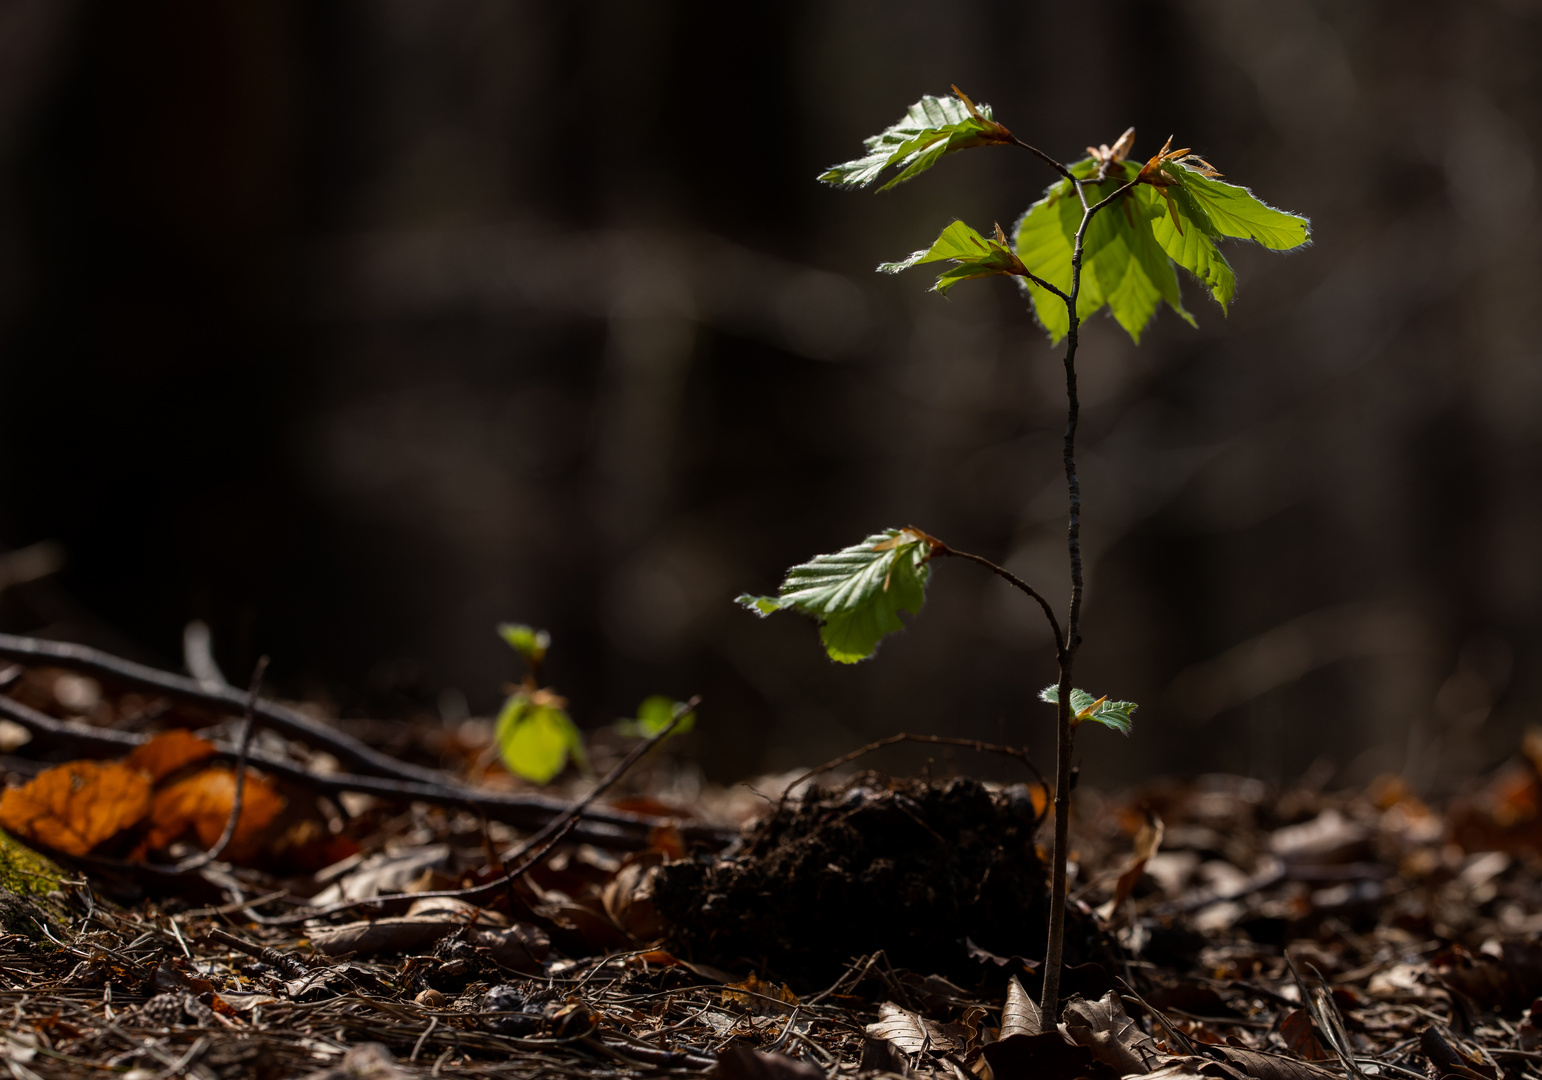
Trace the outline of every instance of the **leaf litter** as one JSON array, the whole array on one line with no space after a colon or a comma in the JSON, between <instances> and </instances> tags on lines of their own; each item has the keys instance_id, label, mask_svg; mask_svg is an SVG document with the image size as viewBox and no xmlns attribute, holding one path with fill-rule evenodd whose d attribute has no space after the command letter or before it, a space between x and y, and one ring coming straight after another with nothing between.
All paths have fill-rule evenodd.
<instances>
[{"instance_id":1,"label":"leaf litter","mask_svg":"<svg viewBox=\"0 0 1542 1080\"><path fill-rule=\"evenodd\" d=\"M0 999L8 1019L0 1052L12 1077L228 1078L703 1074L731 1080L904 1076L991 1080L1152 1077L1156 1080L1360 1080L1373 1077L1497 1080L1542 1076L1542 737L1532 735L1508 765L1441 805L1421 799L1394 776L1345 792L1305 783L1278 790L1237 776L1158 781L1119 796L1078 791L1065 1010L1050 1024L1035 1005L1042 948L1044 792L1035 786L891 779L872 772L801 788L770 806L744 793L677 785L679 768L653 757L639 764L607 799L653 823L643 832L561 836L514 878L470 898L442 894L500 881L539 826L520 828L412 798L330 798L252 770L237 843L197 872L174 873L175 861L217 840L231 811L229 762L213 751L227 718L131 689L105 688L89 704L104 732L122 715L150 716L158 735L115 760L64 760L42 740L7 757L0 818L59 868L9 837L0 838ZM78 716L84 694L68 682L61 702L34 673L8 696L56 717ZM439 745L415 756L469 771L484 747ZM280 740L267 748L313 768L307 748ZM625 742L593 746L597 770L621 757ZM593 779L569 781L569 798L593 787ZM773 793L792 776L754 782Z\"/></svg>"}]
</instances>

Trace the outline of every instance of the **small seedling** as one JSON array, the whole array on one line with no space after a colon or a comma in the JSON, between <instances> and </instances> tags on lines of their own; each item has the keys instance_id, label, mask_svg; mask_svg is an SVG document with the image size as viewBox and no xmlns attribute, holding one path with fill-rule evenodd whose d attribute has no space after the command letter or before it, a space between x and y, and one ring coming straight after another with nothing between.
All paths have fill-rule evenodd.
<instances>
[{"instance_id":1,"label":"small seedling","mask_svg":"<svg viewBox=\"0 0 1542 1080\"><path fill-rule=\"evenodd\" d=\"M1217 245L1223 238L1252 240L1271 250L1291 250L1309 243L1307 219L1272 208L1239 186L1224 182L1218 169L1186 149L1171 150L1171 139L1143 165L1128 159L1136 136L1132 127L1111 145L1088 147L1086 157L1068 166L1020 139L955 87L952 98L922 97L897 124L866 140L867 155L828 169L819 179L836 187L864 188L890 169L897 170L880 191L912 179L951 153L989 145L1026 149L1061 177L1017 221L1010 236L997 224L988 236L957 220L928 248L877 269L892 274L923 263L947 262L932 288L943 295L960 281L993 276L1015 277L1052 344L1064 343L1067 413L1062 454L1068 493L1068 547L1071 593L1065 625L1039 591L983 557L957 551L917 527L891 528L833 554L821 555L789 569L776 597L740 595L739 602L762 616L787 609L817 618L829 658L849 664L871 657L884 635L902 629L901 612L919 613L935 559L948 555L981 565L1005 579L1040 606L1053 633L1059 678L1039 695L1057 708L1056 812L1049 931L1041 1009L1046 1018L1057 1016L1064 930L1068 816L1075 730L1089 720L1129 735L1135 704L1097 697L1072 685L1073 667L1080 646L1083 590L1079 481L1074 451L1079 411L1076 362L1080 324L1104 307L1135 342L1164 302L1192 326L1196 321L1182 304L1175 264L1193 274L1225 312L1236 291L1235 274Z\"/></svg>"},{"instance_id":2,"label":"small seedling","mask_svg":"<svg viewBox=\"0 0 1542 1080\"><path fill-rule=\"evenodd\" d=\"M664 730L675 717L680 717L671 734L682 734L694 729L695 713L692 704L661 695L653 695L641 702L636 717L619 719L615 726L618 733L624 736L638 738L649 738Z\"/></svg>"},{"instance_id":3,"label":"small seedling","mask_svg":"<svg viewBox=\"0 0 1542 1080\"><path fill-rule=\"evenodd\" d=\"M588 765L581 734L566 712L566 700L540 683L544 660L551 640L548 632L517 624L503 624L498 629L500 636L526 660L527 672L523 682L512 691L501 710L496 725L495 740L503 761L512 773L538 784L547 784L564 769L570 759L582 770L587 771Z\"/></svg>"}]
</instances>

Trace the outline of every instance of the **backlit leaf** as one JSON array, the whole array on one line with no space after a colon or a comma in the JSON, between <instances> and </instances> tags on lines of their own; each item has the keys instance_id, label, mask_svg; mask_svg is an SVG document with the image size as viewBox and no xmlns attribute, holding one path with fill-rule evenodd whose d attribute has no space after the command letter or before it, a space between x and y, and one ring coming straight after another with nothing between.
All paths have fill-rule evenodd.
<instances>
[{"instance_id":1,"label":"backlit leaf","mask_svg":"<svg viewBox=\"0 0 1542 1080\"><path fill-rule=\"evenodd\" d=\"M191 833L206 851L216 844L227 826L234 802L236 782L232 769L221 766L204 770L158 790L153 798L146 844L150 850L161 850ZM263 833L284 809L285 801L265 778L248 769L243 784L241 815L224 856L237 863L247 862L257 854Z\"/></svg>"},{"instance_id":2,"label":"backlit leaf","mask_svg":"<svg viewBox=\"0 0 1542 1080\"><path fill-rule=\"evenodd\" d=\"M865 187L891 166L900 171L879 190L886 190L927 170L945 155L971 147L1008 144L1014 141L1010 131L993 120L989 105L976 106L954 87L955 96L941 98L928 95L910 107L905 116L881 133L863 140L868 152L862 157L832 167L819 176L820 180L836 186Z\"/></svg>"},{"instance_id":3,"label":"backlit leaf","mask_svg":"<svg viewBox=\"0 0 1542 1080\"><path fill-rule=\"evenodd\" d=\"M1072 688L1070 705L1073 712L1072 720L1073 726L1088 721L1100 723L1126 735L1130 734L1132 727L1132 715L1138 706L1134 702L1110 701L1106 698L1095 698L1089 693L1078 688ZM1058 686L1052 685L1043 689L1039 696L1041 700L1050 703L1059 703Z\"/></svg>"},{"instance_id":4,"label":"backlit leaf","mask_svg":"<svg viewBox=\"0 0 1542 1080\"><path fill-rule=\"evenodd\" d=\"M84 855L108 839L142 821L151 809L151 782L146 773L122 763L103 764L90 761L74 761L44 771L21 787L8 787L0 798L0 827L14 835L68 855Z\"/></svg>"},{"instance_id":5,"label":"backlit leaf","mask_svg":"<svg viewBox=\"0 0 1542 1080\"><path fill-rule=\"evenodd\" d=\"M546 784L561 772L570 758L581 770L588 767L581 734L563 709L547 700L550 696L538 691L536 697L520 691L509 698L499 716L495 736L503 761L512 773L538 784Z\"/></svg>"},{"instance_id":6,"label":"backlit leaf","mask_svg":"<svg viewBox=\"0 0 1542 1080\"><path fill-rule=\"evenodd\" d=\"M679 709L684 709L685 704L663 695L655 695L647 698L640 704L636 718L621 721L616 727L622 734L637 737L650 737L663 730ZM684 711L674 730L674 735L689 731L694 727L695 711Z\"/></svg>"},{"instance_id":7,"label":"backlit leaf","mask_svg":"<svg viewBox=\"0 0 1542 1080\"><path fill-rule=\"evenodd\" d=\"M212 744L184 729L177 728L162 732L133 750L124 761L126 765L146 773L153 783L157 783L186 766L212 757L218 752Z\"/></svg>"},{"instance_id":8,"label":"backlit leaf","mask_svg":"<svg viewBox=\"0 0 1542 1080\"><path fill-rule=\"evenodd\" d=\"M530 663L538 664L543 660L550 645L550 634L545 630L538 630L530 626L521 624L505 623L498 626L498 633L503 640L517 651Z\"/></svg>"},{"instance_id":9,"label":"backlit leaf","mask_svg":"<svg viewBox=\"0 0 1542 1080\"><path fill-rule=\"evenodd\" d=\"M904 260L879 265L878 271L893 274L923 263L952 260L956 265L939 275L932 290L943 293L960 281L995 275L1023 274L1024 266L1003 241L988 239L960 220L945 228L930 248L915 252Z\"/></svg>"},{"instance_id":10,"label":"backlit leaf","mask_svg":"<svg viewBox=\"0 0 1542 1080\"><path fill-rule=\"evenodd\" d=\"M1219 174L1182 151L1165 154L1165 149L1143 169L1128 161L1089 158L1069 166L1073 175L1091 181L1083 186L1090 206L1138 177L1142 181L1093 217L1084 240L1082 281L1076 307L1082 321L1105 307L1136 342L1163 301L1192 325L1195 319L1182 305L1174 263L1193 273L1225 311L1236 292L1235 273L1217 245L1224 238L1253 240L1273 250L1292 250L1311 240L1308 220L1266 205L1245 188L1216 179ZM1069 294L1074 240L1084 212L1069 180L1060 180L1025 213L1014 228L1014 251L1028 271ZM1070 329L1065 300L1021 277L1038 319L1055 343Z\"/></svg>"},{"instance_id":11,"label":"backlit leaf","mask_svg":"<svg viewBox=\"0 0 1542 1080\"><path fill-rule=\"evenodd\" d=\"M922 605L930 570L927 560L930 550L929 539L915 530L891 528L836 553L821 555L789 569L777 598L740 596L737 602L763 616L775 610L793 609L821 620L820 634L830 658L843 663L853 663L872 656L883 636L903 628L900 612L918 613Z\"/></svg>"}]
</instances>

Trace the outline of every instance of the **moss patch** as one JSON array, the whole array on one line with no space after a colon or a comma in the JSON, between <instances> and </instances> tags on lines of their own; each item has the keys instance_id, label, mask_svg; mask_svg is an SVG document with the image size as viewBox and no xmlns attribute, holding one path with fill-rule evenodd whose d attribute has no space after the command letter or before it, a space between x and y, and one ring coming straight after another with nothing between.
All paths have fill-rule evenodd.
<instances>
[{"instance_id":1,"label":"moss patch","mask_svg":"<svg viewBox=\"0 0 1542 1080\"><path fill-rule=\"evenodd\" d=\"M59 900L59 894L67 877L66 873L55 863L0 830L0 929L35 939L43 939L34 918L46 917L59 918L63 915L63 905Z\"/></svg>"}]
</instances>

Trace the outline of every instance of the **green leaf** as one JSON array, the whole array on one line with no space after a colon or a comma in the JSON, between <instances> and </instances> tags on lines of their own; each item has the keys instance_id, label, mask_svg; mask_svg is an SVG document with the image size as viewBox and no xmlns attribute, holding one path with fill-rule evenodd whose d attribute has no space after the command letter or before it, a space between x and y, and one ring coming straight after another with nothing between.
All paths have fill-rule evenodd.
<instances>
[{"instance_id":1,"label":"green leaf","mask_svg":"<svg viewBox=\"0 0 1542 1080\"><path fill-rule=\"evenodd\" d=\"M1128 736L1132 729L1132 715L1138 706L1134 702L1110 701L1106 698L1094 698L1090 693L1074 687L1071 692L1072 725L1076 726L1085 721L1097 722ZM1054 704L1059 703L1058 686L1050 685L1042 690L1039 696L1041 700Z\"/></svg>"},{"instance_id":2,"label":"green leaf","mask_svg":"<svg viewBox=\"0 0 1542 1080\"><path fill-rule=\"evenodd\" d=\"M617 722L617 729L621 734L633 737L651 737L661 732L678 711L686 709L686 703L661 695L647 697L640 705L636 717ZM690 731L694 727L695 713L692 709L681 712L680 720L672 734L680 734Z\"/></svg>"},{"instance_id":3,"label":"green leaf","mask_svg":"<svg viewBox=\"0 0 1542 1080\"><path fill-rule=\"evenodd\" d=\"M894 274L919 264L951 259L956 265L940 274L932 289L943 294L960 281L995 275L1018 275L1024 272L1024 266L1002 240L990 240L960 220L955 221L944 229L931 248L915 252L904 260L882 264L877 268L879 272Z\"/></svg>"},{"instance_id":4,"label":"green leaf","mask_svg":"<svg viewBox=\"0 0 1542 1080\"><path fill-rule=\"evenodd\" d=\"M561 772L570 758L582 770L588 767L581 734L564 710L520 691L507 700L498 718L495 737L503 761L512 773L538 784L546 784Z\"/></svg>"},{"instance_id":5,"label":"green leaf","mask_svg":"<svg viewBox=\"0 0 1542 1080\"><path fill-rule=\"evenodd\" d=\"M1203 209L1183 191L1170 189L1185 227L1181 231L1160 191L1147 185L1141 185L1134 189L1134 193L1149 215L1153 237L1165 254L1204 284L1225 312L1236 291L1235 273L1207 230L1208 218Z\"/></svg>"},{"instance_id":6,"label":"green leaf","mask_svg":"<svg viewBox=\"0 0 1542 1080\"><path fill-rule=\"evenodd\" d=\"M871 657L884 635L903 629L900 612L919 613L930 574L931 539L916 530L891 528L835 553L821 555L789 569L776 599L741 595L737 602L764 616L775 610L795 610L819 619L821 638L832 661L852 663Z\"/></svg>"},{"instance_id":7,"label":"green leaf","mask_svg":"<svg viewBox=\"0 0 1542 1080\"><path fill-rule=\"evenodd\" d=\"M928 95L910 107L905 116L881 133L863 140L868 152L865 156L832 167L818 177L822 181L837 186L858 188L867 186L890 166L901 170L879 190L887 190L927 170L945 155L971 147L1012 143L1015 139L1007 129L993 120L990 106L982 104L977 107L955 87L955 96L940 98Z\"/></svg>"},{"instance_id":8,"label":"green leaf","mask_svg":"<svg viewBox=\"0 0 1542 1080\"><path fill-rule=\"evenodd\" d=\"M506 623L499 625L498 632L505 642L521 654L529 663L538 664L543 661L551 641L550 634L545 630L537 630L527 625Z\"/></svg>"},{"instance_id":9,"label":"green leaf","mask_svg":"<svg viewBox=\"0 0 1542 1080\"><path fill-rule=\"evenodd\" d=\"M1177 180L1180 187L1203 211L1210 235L1254 241L1271 250L1286 251L1297 249L1311 242L1310 225L1308 218L1271 207L1257 198L1248 188L1205 176L1199 171L1174 161L1163 167L1164 174Z\"/></svg>"},{"instance_id":10,"label":"green leaf","mask_svg":"<svg viewBox=\"0 0 1542 1080\"><path fill-rule=\"evenodd\" d=\"M1216 243L1223 238L1250 239L1274 250L1291 250L1311 240L1308 220L1268 206L1243 187L1219 181L1182 160L1153 161L1144 171L1130 161L1119 161L1106 166L1106 179L1083 186L1091 205L1138 176L1147 178L1092 219L1084 239L1082 280L1077 302L1078 317L1084 320L1105 307L1136 342L1163 301L1193 326L1195 318L1183 307L1173 263L1184 267L1202 283L1225 311L1236 292L1235 273ZM1014 228L1014 249L1026 270L1069 294L1074 240L1084 212L1069 180L1060 180L1025 213ZM1023 277L1036 317L1057 344L1070 328L1064 300ZM1085 179L1094 176L1099 163L1090 157L1069 167L1074 176Z\"/></svg>"}]
</instances>

